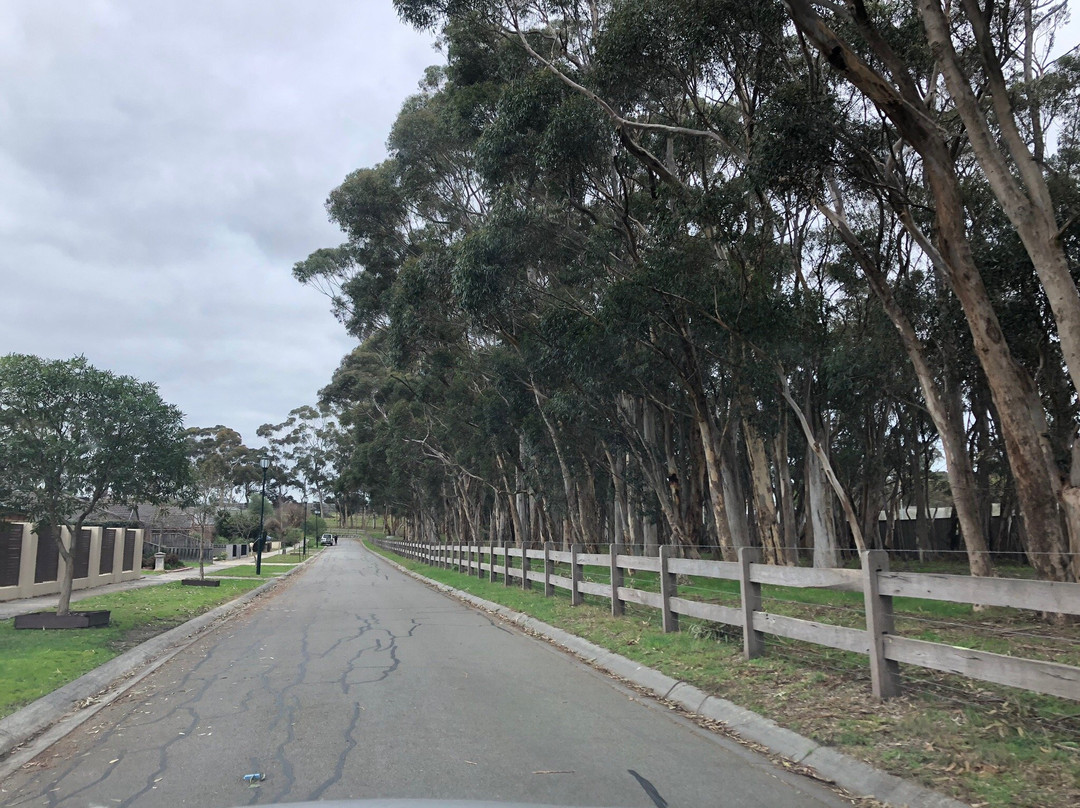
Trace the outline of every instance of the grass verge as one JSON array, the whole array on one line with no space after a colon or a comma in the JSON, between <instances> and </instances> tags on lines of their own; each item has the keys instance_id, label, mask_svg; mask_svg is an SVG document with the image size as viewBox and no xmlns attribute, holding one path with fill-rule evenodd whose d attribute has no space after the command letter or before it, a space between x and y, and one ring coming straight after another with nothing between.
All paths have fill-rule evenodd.
<instances>
[{"instance_id":1,"label":"grass verge","mask_svg":"<svg viewBox=\"0 0 1080 808\"><path fill-rule=\"evenodd\" d=\"M178 582L91 597L78 602L74 607L79 610L111 609L111 621L109 627L81 630L33 631L15 631L13 619L0 621L0 717L7 715L86 673L140 643L236 597L259 585L259 581L222 581L219 587L187 587Z\"/></svg>"},{"instance_id":2,"label":"grass verge","mask_svg":"<svg viewBox=\"0 0 1080 808\"><path fill-rule=\"evenodd\" d=\"M256 568L255 564L236 566L221 570L207 573L207 577L246 577L255 578L260 577L264 578L280 576L284 574L295 565L275 564L263 561L261 576L256 576Z\"/></svg>"},{"instance_id":3,"label":"grass verge","mask_svg":"<svg viewBox=\"0 0 1080 808\"><path fill-rule=\"evenodd\" d=\"M582 606L571 607L566 591L545 599L541 587L528 591L411 561L368 545L372 549L430 578L532 616L766 716L795 731L894 774L911 779L978 807L1001 806L1039 807L1080 805L1080 704L903 666L904 696L879 704L870 693L868 666L865 657L769 636L767 656L750 661L742 659L741 633L728 627L683 618L680 633L663 634L658 611L628 604L626 618L611 618L609 600L587 596ZM768 609L803 616L824 604L796 603L785 592L774 591ZM935 604L928 607L939 619L941 606L962 608L955 604ZM902 605L917 614L923 601ZM952 620L965 617L957 610ZM847 594L820 592L820 596Z\"/></svg>"}]
</instances>

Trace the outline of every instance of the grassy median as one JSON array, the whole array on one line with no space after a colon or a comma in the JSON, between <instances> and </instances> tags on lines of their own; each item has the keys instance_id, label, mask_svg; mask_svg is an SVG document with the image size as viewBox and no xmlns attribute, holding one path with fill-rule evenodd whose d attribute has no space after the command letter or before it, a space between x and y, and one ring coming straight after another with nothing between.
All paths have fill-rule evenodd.
<instances>
[{"instance_id":1,"label":"grassy median","mask_svg":"<svg viewBox=\"0 0 1080 808\"><path fill-rule=\"evenodd\" d=\"M79 611L106 609L111 611L110 625L105 628L49 631L15 630L13 620L0 621L0 718L73 680L144 641L228 601L232 600L262 583L257 580L225 580L217 587L188 587L177 582L85 598L72 606Z\"/></svg>"},{"instance_id":2,"label":"grassy median","mask_svg":"<svg viewBox=\"0 0 1080 808\"><path fill-rule=\"evenodd\" d=\"M530 615L768 717L793 730L888 771L978 806L1020 806L1027 808L1080 805L1080 704L915 668L902 667L903 696L880 704L871 695L867 659L857 655L768 635L766 656L748 662L742 658L741 633L729 627L682 618L680 633L663 634L658 611L627 603L625 618L611 618L609 599L586 596L583 606L571 607L568 593L557 588L555 596L546 599L539 584L529 591L461 574L382 553L425 576ZM839 593L816 593L776 587L767 592L769 610L830 622L847 622L818 614L823 604L797 601L797 597L830 597ZM951 611L950 636L959 637L970 608L952 604L925 605L939 619L944 606ZM1045 652L1036 635L1050 632L1034 628L1013 641L1033 648L1019 653ZM654 575L638 573L630 586L647 589ZM917 616L924 601L903 605ZM983 612L970 618L982 622L988 618ZM707 600L701 591L690 596Z\"/></svg>"}]
</instances>

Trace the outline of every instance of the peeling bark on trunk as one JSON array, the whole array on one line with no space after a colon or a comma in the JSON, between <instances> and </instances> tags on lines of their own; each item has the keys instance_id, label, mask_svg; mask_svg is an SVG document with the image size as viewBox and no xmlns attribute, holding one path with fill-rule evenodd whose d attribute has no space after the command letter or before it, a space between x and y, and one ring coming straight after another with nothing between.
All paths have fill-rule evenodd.
<instances>
[{"instance_id":1,"label":"peeling bark on trunk","mask_svg":"<svg viewBox=\"0 0 1080 808\"><path fill-rule=\"evenodd\" d=\"M785 565L790 563L782 546L768 463L763 440L752 423L747 419L743 419L742 426L750 468L754 507L761 541L766 563Z\"/></svg>"},{"instance_id":2,"label":"peeling bark on trunk","mask_svg":"<svg viewBox=\"0 0 1080 808\"><path fill-rule=\"evenodd\" d=\"M726 506L727 523L730 531L732 548L731 559L726 552L723 560L735 560L739 549L751 546L751 536L747 516L747 505L737 455L736 436L737 430L732 429L725 438L720 457L720 467L723 501Z\"/></svg>"},{"instance_id":3,"label":"peeling bark on trunk","mask_svg":"<svg viewBox=\"0 0 1080 808\"><path fill-rule=\"evenodd\" d=\"M627 516L628 505L626 479L625 481L626 455L618 451L615 456L605 447L605 453L611 476L614 490L612 506L613 514L613 543L624 544L628 543Z\"/></svg>"},{"instance_id":4,"label":"peeling bark on trunk","mask_svg":"<svg viewBox=\"0 0 1080 808\"><path fill-rule=\"evenodd\" d=\"M813 565L817 568L831 568L840 566L840 558L835 526L835 518L833 510L833 496L820 461L815 453L807 451L805 469L808 497L809 523L812 532L813 548Z\"/></svg>"},{"instance_id":5,"label":"peeling bark on trunk","mask_svg":"<svg viewBox=\"0 0 1080 808\"><path fill-rule=\"evenodd\" d=\"M786 413L780 413L780 429L774 441L774 454L779 504L781 539L789 563L798 564L797 527L794 504L793 483L791 476L788 449L787 418Z\"/></svg>"}]
</instances>

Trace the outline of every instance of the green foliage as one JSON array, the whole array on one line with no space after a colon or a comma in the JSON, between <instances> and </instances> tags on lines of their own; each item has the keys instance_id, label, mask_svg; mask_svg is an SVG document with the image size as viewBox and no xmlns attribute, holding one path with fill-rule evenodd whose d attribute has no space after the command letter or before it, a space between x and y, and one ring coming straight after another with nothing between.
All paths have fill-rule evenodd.
<instances>
[{"instance_id":1,"label":"green foliage","mask_svg":"<svg viewBox=\"0 0 1080 808\"><path fill-rule=\"evenodd\" d=\"M985 503L1010 499L1007 465L964 314L919 238L936 233L936 214L922 165L895 128L800 38L792 35L790 2L629 0L597 5L559 2L507 4L490 0L398 0L399 13L414 24L439 28L448 64L430 69L391 127L386 161L351 173L331 194L326 209L347 240L296 265L297 279L329 289L335 311L360 342L319 395L340 422L328 484L337 502L386 510L427 531L484 531L501 520L505 534L541 530L535 538L598 541L620 524L653 522L663 541L713 545L742 522L752 544L773 524L786 528L785 541L810 549L807 466L811 443L823 446L868 531L888 501L906 505L920 489L948 504L935 473L938 440L904 348L859 259L867 254L914 330L936 384L976 413L983 447L973 454ZM1064 467L1076 409L1053 333L1054 320L1017 235L1001 212L943 94L934 96L934 125L950 140L963 184L972 246L1018 361L1030 368L1046 405L1051 442ZM908 69L919 95L940 83L917 7L890 1L846 9L814 6L873 68L894 76ZM1066 56L1030 82L1011 66L1017 108L1061 121L1060 146L1048 159L1068 255L1080 257L1077 62ZM757 430L767 469L755 479L772 490L752 492L748 433ZM876 30L898 61L889 65L869 36ZM824 214L841 219L860 249L845 241ZM1001 36L1015 44L1017 20L1002 18ZM779 390L788 384L809 435ZM511 506L532 520L508 525ZM840 518L832 518L843 546L850 543ZM965 65L978 61L963 40ZM713 491L720 477L732 490Z\"/></svg>"},{"instance_id":2,"label":"green foliage","mask_svg":"<svg viewBox=\"0 0 1080 808\"><path fill-rule=\"evenodd\" d=\"M23 513L38 526L81 523L105 497L116 503L164 502L184 487L190 476L182 433L182 415L178 409L162 401L154 385L92 368L83 357L62 361L47 361L34 356L11 354L0 359L0 509Z\"/></svg>"}]
</instances>

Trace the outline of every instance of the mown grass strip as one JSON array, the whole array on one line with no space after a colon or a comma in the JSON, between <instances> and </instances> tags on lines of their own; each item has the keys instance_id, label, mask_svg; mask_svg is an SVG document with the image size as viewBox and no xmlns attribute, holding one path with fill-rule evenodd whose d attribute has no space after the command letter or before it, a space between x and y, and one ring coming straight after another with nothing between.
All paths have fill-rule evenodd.
<instances>
[{"instance_id":1,"label":"mown grass strip","mask_svg":"<svg viewBox=\"0 0 1080 808\"><path fill-rule=\"evenodd\" d=\"M132 647L236 597L259 585L261 581L225 580L217 587L189 587L177 582L86 598L73 605L79 611L106 609L111 611L110 626L96 629L40 631L14 630L14 620L0 621L0 717L8 714L86 673Z\"/></svg>"},{"instance_id":2,"label":"mown grass strip","mask_svg":"<svg viewBox=\"0 0 1080 808\"><path fill-rule=\"evenodd\" d=\"M744 661L739 631L682 617L680 633L663 634L658 611L628 604L625 619L611 618L609 600L586 595L584 606L571 607L568 593L557 589L554 597L545 598L539 584L529 591L496 583L405 559L368 544L370 548L427 577L532 616L766 716L791 729L897 775L905 777L975 805L1032 808L1080 805L1080 704L907 667L903 669L904 696L879 704L871 695L866 657L769 636L766 657ZM783 606L799 617L816 604L796 602L791 592L845 606L848 593L793 590L770 593L774 609ZM943 604L959 610L942 615L937 602L903 604L917 614L923 603L937 617L985 620L959 604ZM730 582L711 581L721 592Z\"/></svg>"},{"instance_id":3,"label":"mown grass strip","mask_svg":"<svg viewBox=\"0 0 1080 808\"><path fill-rule=\"evenodd\" d=\"M261 578L275 577L284 574L295 565L271 565L263 561L261 576L256 576L256 567L254 564L248 565L241 565L232 567L207 573L207 577L226 577L231 578L240 577Z\"/></svg>"}]
</instances>

